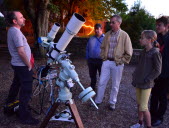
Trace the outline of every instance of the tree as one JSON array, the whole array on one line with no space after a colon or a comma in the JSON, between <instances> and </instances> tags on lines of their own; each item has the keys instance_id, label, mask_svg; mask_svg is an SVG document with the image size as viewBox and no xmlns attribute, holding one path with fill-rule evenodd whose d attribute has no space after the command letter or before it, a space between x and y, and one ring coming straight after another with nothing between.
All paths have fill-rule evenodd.
<instances>
[{"instance_id":1,"label":"tree","mask_svg":"<svg viewBox=\"0 0 169 128\"><path fill-rule=\"evenodd\" d=\"M22 10L26 17L28 17L31 21L33 27L35 39L42 36L46 36L48 32L48 26L49 16L51 11L56 11L58 7L52 4L52 0L17 0L13 1L9 0L5 0L3 4L5 6L6 4L6 10ZM45 55L45 49L43 47L39 47L40 49L40 53L41 55Z\"/></svg>"},{"instance_id":2,"label":"tree","mask_svg":"<svg viewBox=\"0 0 169 128\"><path fill-rule=\"evenodd\" d=\"M49 16L51 11L52 13L52 11L56 13L58 13L58 7L52 3L54 1L50 0L23 0L24 4L24 7L27 14L32 23L34 30L36 40L38 37L45 36L47 35L49 28L48 26L49 22ZM40 51L41 55L45 56L46 50L42 47L40 47Z\"/></svg>"},{"instance_id":3,"label":"tree","mask_svg":"<svg viewBox=\"0 0 169 128\"><path fill-rule=\"evenodd\" d=\"M54 4L58 5L60 14L60 19L59 23L61 24L67 24L67 23L70 19L74 12L78 12L79 13L83 16L88 20L90 19L94 21L103 20L107 20L113 14L122 13L127 11L127 7L123 0L53 0ZM65 25L61 25L63 26Z\"/></svg>"},{"instance_id":4,"label":"tree","mask_svg":"<svg viewBox=\"0 0 169 128\"><path fill-rule=\"evenodd\" d=\"M141 33L144 30L149 30L147 29L155 30L155 18L148 12L143 8L141 8L140 2L136 3L135 3L133 7L131 9L128 14L122 14L123 22L121 27L128 33L131 39L133 47L136 48L140 48L139 41Z\"/></svg>"},{"instance_id":5,"label":"tree","mask_svg":"<svg viewBox=\"0 0 169 128\"><path fill-rule=\"evenodd\" d=\"M80 9L80 13L81 13L86 16L90 17L95 20L103 20L108 19L114 14L120 14L126 12L128 10L126 4L125 5L124 0L86 0L82 3L79 3Z\"/></svg>"},{"instance_id":6,"label":"tree","mask_svg":"<svg viewBox=\"0 0 169 128\"><path fill-rule=\"evenodd\" d=\"M62 26L63 28L64 26L64 25L68 23L68 22L72 16L74 12L78 12L79 3L84 3L84 0L53 0L53 3L58 6L59 11L58 15L59 13L59 18L57 22L59 22Z\"/></svg>"},{"instance_id":7,"label":"tree","mask_svg":"<svg viewBox=\"0 0 169 128\"><path fill-rule=\"evenodd\" d=\"M62 3L59 3L60 6L59 10L61 11L60 14L66 14L64 19L62 19L62 23L63 21L66 25L70 18L71 15L72 17L73 12L77 12L81 14L86 20L86 25L93 27L95 23L100 22L106 21L108 19L114 14L116 14L123 13L127 11L127 7L123 0L68 0L63 1L61 0L57 0L57 5L59 1ZM80 29L85 33L92 33L89 31L84 29ZM67 4L66 2L67 1Z\"/></svg>"},{"instance_id":8,"label":"tree","mask_svg":"<svg viewBox=\"0 0 169 128\"><path fill-rule=\"evenodd\" d=\"M25 10L32 23L34 29L35 37L36 39L41 36L46 36L46 35L48 31L48 21L50 12L49 12L47 8L49 3L49 0L39 0L36 4L35 1L31 0L24 0L24 4ZM45 55L45 51L46 52L44 48L40 47L40 51L41 55Z\"/></svg>"},{"instance_id":9,"label":"tree","mask_svg":"<svg viewBox=\"0 0 169 128\"><path fill-rule=\"evenodd\" d=\"M32 24L34 32L35 39L42 36L46 36L49 30L48 31L49 26L48 25L50 20L52 19L52 22L58 21L63 27L65 23L66 25L67 23L75 11L81 14L85 17L89 17L94 20L99 20L106 19L115 13L122 13L126 11L127 11L127 7L123 0L14 0L4 0L3 5L3 7L7 10L22 10L24 15L25 16L29 18ZM41 47L40 48L41 54L45 56L45 50Z\"/></svg>"}]
</instances>

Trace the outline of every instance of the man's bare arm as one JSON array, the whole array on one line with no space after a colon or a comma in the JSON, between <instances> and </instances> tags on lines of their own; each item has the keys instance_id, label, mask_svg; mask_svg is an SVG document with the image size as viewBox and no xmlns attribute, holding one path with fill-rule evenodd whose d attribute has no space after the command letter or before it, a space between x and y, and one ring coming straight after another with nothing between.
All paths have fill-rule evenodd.
<instances>
[{"instance_id":1,"label":"man's bare arm","mask_svg":"<svg viewBox=\"0 0 169 128\"><path fill-rule=\"evenodd\" d=\"M22 60L26 65L27 67L28 65L29 72L32 68L30 62L24 50L24 47L18 47L17 49L18 53Z\"/></svg>"}]
</instances>

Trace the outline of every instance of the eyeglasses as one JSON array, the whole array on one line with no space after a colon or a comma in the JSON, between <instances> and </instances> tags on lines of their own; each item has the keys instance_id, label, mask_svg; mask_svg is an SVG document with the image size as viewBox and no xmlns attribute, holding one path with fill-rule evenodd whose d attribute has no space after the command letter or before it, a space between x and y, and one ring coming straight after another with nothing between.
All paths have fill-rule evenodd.
<instances>
[{"instance_id":1,"label":"eyeglasses","mask_svg":"<svg viewBox=\"0 0 169 128\"><path fill-rule=\"evenodd\" d=\"M146 37L140 37L140 40L146 39Z\"/></svg>"},{"instance_id":2,"label":"eyeglasses","mask_svg":"<svg viewBox=\"0 0 169 128\"><path fill-rule=\"evenodd\" d=\"M110 24L116 24L116 21L111 21Z\"/></svg>"}]
</instances>

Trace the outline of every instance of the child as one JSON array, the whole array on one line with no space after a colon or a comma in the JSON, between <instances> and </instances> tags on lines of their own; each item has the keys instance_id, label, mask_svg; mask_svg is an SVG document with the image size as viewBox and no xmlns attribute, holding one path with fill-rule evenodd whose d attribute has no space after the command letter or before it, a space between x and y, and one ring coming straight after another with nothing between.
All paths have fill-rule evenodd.
<instances>
[{"instance_id":1,"label":"child","mask_svg":"<svg viewBox=\"0 0 169 128\"><path fill-rule=\"evenodd\" d=\"M152 45L156 42L157 36L156 32L152 30L144 30L141 35L140 44L145 47L140 56L140 60L138 66L137 66L135 71L133 74L133 80L132 84L135 88L136 86L136 96L138 107L138 112L139 122L136 124L130 127L131 128L144 128L143 121L144 118L146 123L147 128L151 128L151 118L150 113L148 109L148 103L152 87L153 87L153 83L154 79L158 77L158 76L161 72L161 68L162 62L161 55L158 48L156 48Z\"/></svg>"}]
</instances>

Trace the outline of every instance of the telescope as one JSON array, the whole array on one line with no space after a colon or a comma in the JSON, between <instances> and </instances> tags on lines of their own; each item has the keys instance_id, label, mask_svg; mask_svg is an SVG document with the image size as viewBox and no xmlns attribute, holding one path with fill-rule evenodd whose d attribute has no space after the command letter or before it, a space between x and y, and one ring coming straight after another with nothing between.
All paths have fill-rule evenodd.
<instances>
[{"instance_id":1,"label":"telescope","mask_svg":"<svg viewBox=\"0 0 169 128\"><path fill-rule=\"evenodd\" d=\"M55 25L53 25L51 30L48 34L47 37L40 37L39 36L38 41L43 47L48 48L49 44L51 44L55 37L60 28L60 24L56 23L53 24Z\"/></svg>"},{"instance_id":2,"label":"telescope","mask_svg":"<svg viewBox=\"0 0 169 128\"><path fill-rule=\"evenodd\" d=\"M57 23L54 24L51 31L49 32L47 37L40 37L38 40L41 45L49 50L49 53L48 51L47 55L51 60L52 58L51 62L55 60L57 60L59 53L65 52L64 51L65 49L71 40L74 36L75 35L76 35L82 26L84 24L85 20L82 16L76 13L74 13L73 16L68 23L66 27L66 29L61 37L58 42L58 43L51 42L54 40L49 40L54 37L58 31L60 27L61 26Z\"/></svg>"},{"instance_id":3,"label":"telescope","mask_svg":"<svg viewBox=\"0 0 169 128\"><path fill-rule=\"evenodd\" d=\"M69 59L69 55L68 54L67 55L65 50L67 46L70 42L72 38L76 35L82 26L85 22L85 20L80 14L76 13L74 13L72 17L68 23L65 30L63 34L57 43L53 42L55 36L59 30L60 26L60 24L56 23L53 25L51 30L48 34L47 37L40 37L38 40L42 47L44 47L48 50L47 55L48 59L47 61L47 65L44 69L44 74L42 70L42 76L46 76L48 68L54 63L59 64L60 66L60 70L56 80L56 86L59 86L58 99L57 97L56 102L60 101L64 103L65 103L68 101L72 102L72 92L70 91L70 87L69 83L73 83L74 82L78 84L82 89L83 90L79 95L79 97L82 101L83 102L90 100L97 109L98 109L97 105L95 103L92 98L96 93L94 91L91 87L89 87L85 89L81 83L77 73L75 70L75 67ZM44 123L42 123L42 126L44 126Z\"/></svg>"}]
</instances>

